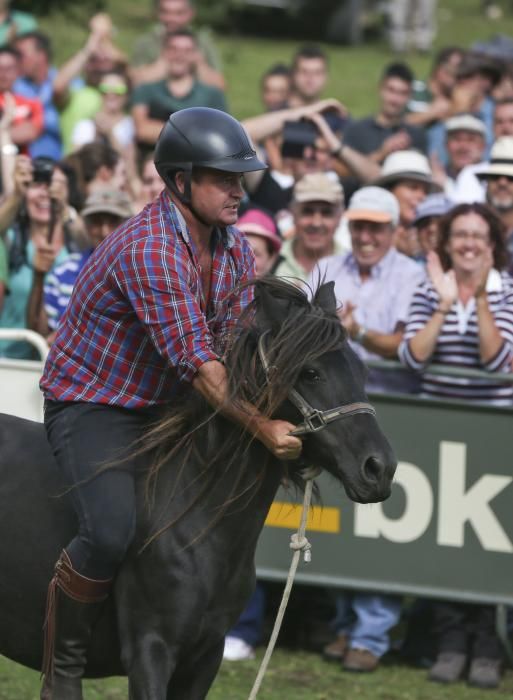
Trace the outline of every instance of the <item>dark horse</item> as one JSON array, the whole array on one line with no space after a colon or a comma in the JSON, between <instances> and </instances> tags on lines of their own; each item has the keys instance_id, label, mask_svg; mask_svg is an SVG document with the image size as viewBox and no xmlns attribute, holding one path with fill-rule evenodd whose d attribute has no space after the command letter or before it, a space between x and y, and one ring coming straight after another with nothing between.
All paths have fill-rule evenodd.
<instances>
[{"instance_id":1,"label":"dark horse","mask_svg":"<svg viewBox=\"0 0 513 700\"><path fill-rule=\"evenodd\" d=\"M254 586L254 557L257 541L276 490L284 477L301 484L298 469L306 463L320 466L343 484L351 500L374 503L388 497L395 468L394 454L379 427L364 391L365 368L350 348L336 313L333 284L322 284L311 303L303 292L282 281L269 279L256 282L255 298L233 334L224 357L234 397L255 403L262 412L302 425L304 444L302 462L286 464L275 459L258 440L251 440L242 429L211 409L194 391L187 392L170 416L153 429L141 450L152 444L151 469L142 469L138 483L138 519L136 540L118 574L115 587L93 636L86 676L128 675L131 700L203 700L212 684L222 659L224 635L239 616ZM0 653L35 669L40 669L46 591L58 553L76 533L76 521L59 484L43 425L2 414L0 424ZM115 464L105 468L123 468Z\"/></svg>"}]
</instances>

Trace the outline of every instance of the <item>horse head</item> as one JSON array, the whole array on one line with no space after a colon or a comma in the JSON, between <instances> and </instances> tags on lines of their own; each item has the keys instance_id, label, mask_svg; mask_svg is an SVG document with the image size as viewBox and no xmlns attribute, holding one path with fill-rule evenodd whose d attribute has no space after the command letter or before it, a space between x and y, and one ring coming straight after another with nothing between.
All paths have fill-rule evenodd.
<instances>
[{"instance_id":1,"label":"horse head","mask_svg":"<svg viewBox=\"0 0 513 700\"><path fill-rule=\"evenodd\" d=\"M336 301L333 283L322 284L310 300L302 290L278 278L266 278L255 282L255 298L248 310L247 319L241 319L242 336L235 341L227 359L227 365L233 369L239 364L239 375L244 374L244 381L233 390L256 404L265 414L297 424L304 443L301 463L321 467L343 483L347 494L352 500L365 503L381 501L389 496L396 463L392 449L381 430L365 393L365 367L348 343L347 334L336 314Z\"/></svg>"}]
</instances>

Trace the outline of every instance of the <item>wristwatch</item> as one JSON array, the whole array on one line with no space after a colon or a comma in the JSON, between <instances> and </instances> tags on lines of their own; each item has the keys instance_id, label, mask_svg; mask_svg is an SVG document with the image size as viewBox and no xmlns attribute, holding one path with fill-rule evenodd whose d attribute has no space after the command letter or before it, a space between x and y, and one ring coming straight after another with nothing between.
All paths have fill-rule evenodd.
<instances>
[{"instance_id":1,"label":"wristwatch","mask_svg":"<svg viewBox=\"0 0 513 700\"><path fill-rule=\"evenodd\" d=\"M367 333L367 329L362 325L360 325L354 337L354 339L357 343L362 344Z\"/></svg>"}]
</instances>

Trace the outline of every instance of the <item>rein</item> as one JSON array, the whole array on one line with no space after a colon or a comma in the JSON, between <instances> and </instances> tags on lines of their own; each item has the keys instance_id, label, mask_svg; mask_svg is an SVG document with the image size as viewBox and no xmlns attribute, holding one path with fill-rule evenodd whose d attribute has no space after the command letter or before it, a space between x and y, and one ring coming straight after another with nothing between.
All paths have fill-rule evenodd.
<instances>
[{"instance_id":1,"label":"rein","mask_svg":"<svg viewBox=\"0 0 513 700\"><path fill-rule=\"evenodd\" d=\"M271 658L279 633L289 599L302 551L305 563L311 562L311 546L306 536L307 515L310 508L314 479L323 471L316 467L308 467L301 471L301 476L306 482L299 528L291 537L290 547L294 552L283 594L270 639L249 696L247 700L256 700L260 688ZM305 398L295 389L291 389L288 394L289 400L300 412L304 420L290 434L294 436L306 435L317 432L336 420L362 413L366 413L376 416L375 410L371 404L364 402L356 402L323 411L313 408ZM277 369L270 364L265 348L265 337L269 331L267 331L259 337L258 346L258 354L265 373L267 383L271 382L271 375Z\"/></svg>"},{"instance_id":2,"label":"rein","mask_svg":"<svg viewBox=\"0 0 513 700\"><path fill-rule=\"evenodd\" d=\"M375 416L376 412L372 405L366 402L355 402L322 411L314 408L311 405L296 389L292 388L288 393L288 397L291 402L300 412L304 420L290 434L294 436L299 436L311 434L323 429L332 422L358 414L365 413ZM264 370L267 383L269 383L272 373L277 369L270 364L265 348L265 338L269 331L267 331L260 336L258 343L258 354Z\"/></svg>"}]
</instances>

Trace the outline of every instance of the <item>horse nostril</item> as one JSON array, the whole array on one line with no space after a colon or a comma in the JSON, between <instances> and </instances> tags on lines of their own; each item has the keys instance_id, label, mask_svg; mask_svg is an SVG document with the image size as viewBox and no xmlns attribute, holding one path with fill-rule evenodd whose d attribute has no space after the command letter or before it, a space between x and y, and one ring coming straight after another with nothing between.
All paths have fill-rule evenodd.
<instances>
[{"instance_id":1,"label":"horse nostril","mask_svg":"<svg viewBox=\"0 0 513 700\"><path fill-rule=\"evenodd\" d=\"M371 482L380 482L383 476L385 470L385 466L380 460L375 457L369 457L364 464L362 469L364 480Z\"/></svg>"}]
</instances>

